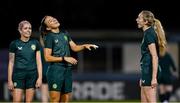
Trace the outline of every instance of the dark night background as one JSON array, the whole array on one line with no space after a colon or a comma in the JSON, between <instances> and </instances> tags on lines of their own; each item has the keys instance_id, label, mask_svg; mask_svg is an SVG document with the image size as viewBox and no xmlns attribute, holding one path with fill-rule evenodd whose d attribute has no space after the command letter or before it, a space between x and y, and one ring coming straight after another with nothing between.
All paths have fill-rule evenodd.
<instances>
[{"instance_id":1,"label":"dark night background","mask_svg":"<svg viewBox=\"0 0 180 103\"><path fill-rule=\"evenodd\" d=\"M166 31L179 31L179 17L180 19L179 12L180 7L176 1L170 0L172 1L148 0L92 0L35 0L4 0L0 5L0 9L1 17L0 15L1 23L1 35L0 42L1 40L0 48L6 48L12 40L18 37L17 26L20 21L25 19L30 21L33 27L33 31L37 31L40 24L41 19L46 15L51 15L57 17L61 24L63 28L70 30L137 30L136 22L135 20L138 14L142 10L150 10L154 13L156 18L160 19Z\"/></svg>"},{"instance_id":2,"label":"dark night background","mask_svg":"<svg viewBox=\"0 0 180 103\"><path fill-rule=\"evenodd\" d=\"M96 99L102 100L105 102L101 97L109 96L106 100L135 100L137 103L140 98L139 81L140 67L139 63L140 55L140 47L138 43L141 43L141 36L143 36L142 30L138 29L137 26L136 19L139 13L143 10L149 10L153 12L156 18L160 20L168 37L170 42L170 52L174 58L175 63L178 68L179 77L174 81L174 91L172 100L176 101L180 101L180 69L179 71L180 63L180 11L179 0L0 0L0 5L0 51L0 101L7 101L11 100L10 96L10 92L8 92L7 83L8 50L10 42L20 37L20 36L17 30L19 21L26 20L31 22L34 35L39 33L38 30L42 18L46 15L50 15L55 17L61 22L61 28L71 32L73 37L75 37L76 41L80 43L94 43L100 47L96 50L88 51L88 50L78 53L72 53L72 56L78 59L78 65L73 70L73 78L78 88L74 93L77 98L75 99L84 99L84 95L87 95L87 100ZM109 87L105 90L104 88L100 89L96 87L104 87L102 86ZM94 84L91 91L87 86L93 86L90 84ZM125 98L117 98L119 95ZM85 86L87 89L84 93ZM116 85L120 85L120 88ZM92 96L88 95L92 93Z\"/></svg>"}]
</instances>

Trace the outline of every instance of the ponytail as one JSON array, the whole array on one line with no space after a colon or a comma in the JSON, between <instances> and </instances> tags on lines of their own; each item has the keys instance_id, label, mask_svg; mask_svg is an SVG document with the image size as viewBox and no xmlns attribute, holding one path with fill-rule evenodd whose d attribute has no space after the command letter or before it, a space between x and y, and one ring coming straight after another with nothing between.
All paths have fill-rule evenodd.
<instances>
[{"instance_id":1,"label":"ponytail","mask_svg":"<svg viewBox=\"0 0 180 103\"><path fill-rule=\"evenodd\" d=\"M44 48L44 36L50 31L46 30L47 25L46 27L46 24L44 22L47 16L43 17L43 19L41 20L41 24L39 28L40 36L40 37L39 39L41 44Z\"/></svg>"},{"instance_id":2,"label":"ponytail","mask_svg":"<svg viewBox=\"0 0 180 103\"><path fill-rule=\"evenodd\" d=\"M167 48L167 43L165 33L160 21L158 19L154 19L154 28L157 34L158 39L159 51L160 56L164 56Z\"/></svg>"}]
</instances>

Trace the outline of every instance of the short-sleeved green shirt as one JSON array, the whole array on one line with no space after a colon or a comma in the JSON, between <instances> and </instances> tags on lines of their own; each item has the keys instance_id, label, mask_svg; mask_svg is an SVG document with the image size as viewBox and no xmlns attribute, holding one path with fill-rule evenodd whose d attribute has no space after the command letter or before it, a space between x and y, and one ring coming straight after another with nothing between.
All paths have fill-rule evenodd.
<instances>
[{"instance_id":1,"label":"short-sleeved green shirt","mask_svg":"<svg viewBox=\"0 0 180 103\"><path fill-rule=\"evenodd\" d=\"M152 43L154 43L156 46L157 54L159 54L159 52L158 39L155 31L154 28L151 27L149 28L145 31L144 30L144 35L141 46L141 54L142 56L140 61L141 63L140 62L141 66L141 77L142 81L146 81L145 85L150 85L152 77L152 59L148 46L149 45Z\"/></svg>"},{"instance_id":2,"label":"short-sleeved green shirt","mask_svg":"<svg viewBox=\"0 0 180 103\"><path fill-rule=\"evenodd\" d=\"M70 36L67 34L63 32L55 33L50 32L50 33L47 34L44 39L45 43L45 48L49 48L52 49L52 56L58 57L62 57L67 56L67 57L71 56L70 53L70 47L69 43L71 40ZM72 66L70 63L64 62L59 62L55 63L50 63L56 65L61 65Z\"/></svg>"},{"instance_id":3,"label":"short-sleeved green shirt","mask_svg":"<svg viewBox=\"0 0 180 103\"><path fill-rule=\"evenodd\" d=\"M148 28L144 33L144 35L141 46L141 55L142 55L141 59L141 63L145 64L144 63L153 64L151 63L150 63L151 61L151 56L150 52L148 48L148 45L152 44L150 43L155 43L157 52L158 55L159 53L158 39L156 33L152 27ZM146 62L149 61L150 61L150 62Z\"/></svg>"},{"instance_id":4,"label":"short-sleeved green shirt","mask_svg":"<svg viewBox=\"0 0 180 103\"><path fill-rule=\"evenodd\" d=\"M162 69L162 75L163 73L166 77L167 76L171 75L171 69L173 69L173 71L176 71L176 68L173 60L170 54L168 53L167 52L164 56L159 58L159 63Z\"/></svg>"},{"instance_id":5,"label":"short-sleeved green shirt","mask_svg":"<svg viewBox=\"0 0 180 103\"><path fill-rule=\"evenodd\" d=\"M14 68L15 70L19 69L17 70L21 69L26 70L24 69L28 70L32 70L37 69L36 58L36 52L40 50L40 46L39 42L35 39L30 39L26 42L25 42L20 39L16 39L18 40L15 40L10 43L9 50L10 53L15 53L15 61Z\"/></svg>"}]
</instances>

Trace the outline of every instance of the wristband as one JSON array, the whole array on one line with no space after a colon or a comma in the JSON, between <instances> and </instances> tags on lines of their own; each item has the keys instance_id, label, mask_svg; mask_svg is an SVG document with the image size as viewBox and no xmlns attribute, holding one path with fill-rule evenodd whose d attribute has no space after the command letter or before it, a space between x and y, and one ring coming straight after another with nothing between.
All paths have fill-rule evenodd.
<instances>
[{"instance_id":1,"label":"wristband","mask_svg":"<svg viewBox=\"0 0 180 103\"><path fill-rule=\"evenodd\" d=\"M62 61L64 61L64 55L62 58Z\"/></svg>"}]
</instances>

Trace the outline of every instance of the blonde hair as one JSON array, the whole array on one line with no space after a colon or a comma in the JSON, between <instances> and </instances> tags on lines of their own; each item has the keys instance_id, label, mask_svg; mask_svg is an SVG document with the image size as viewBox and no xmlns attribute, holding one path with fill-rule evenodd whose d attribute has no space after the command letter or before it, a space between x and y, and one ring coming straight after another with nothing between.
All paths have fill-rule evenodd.
<instances>
[{"instance_id":1,"label":"blonde hair","mask_svg":"<svg viewBox=\"0 0 180 103\"><path fill-rule=\"evenodd\" d=\"M24 24L28 24L31 25L31 23L29 21L25 20L24 20L20 22L18 26L18 29L19 31L22 30L22 29L24 25Z\"/></svg>"},{"instance_id":2,"label":"blonde hair","mask_svg":"<svg viewBox=\"0 0 180 103\"><path fill-rule=\"evenodd\" d=\"M167 43L165 33L160 21L158 19L154 19L155 23L154 24L154 28L157 34L159 47L159 52L160 56L164 56L167 48Z\"/></svg>"},{"instance_id":3,"label":"blonde hair","mask_svg":"<svg viewBox=\"0 0 180 103\"><path fill-rule=\"evenodd\" d=\"M154 17L154 15L151 11L145 10L144 10L140 13L143 15L143 19L148 22L147 25L147 26L151 26L154 27L156 33L158 38L159 52L160 56L163 56L165 54L167 47L167 43L165 33L163 27L164 26L162 26L160 21Z\"/></svg>"}]
</instances>

